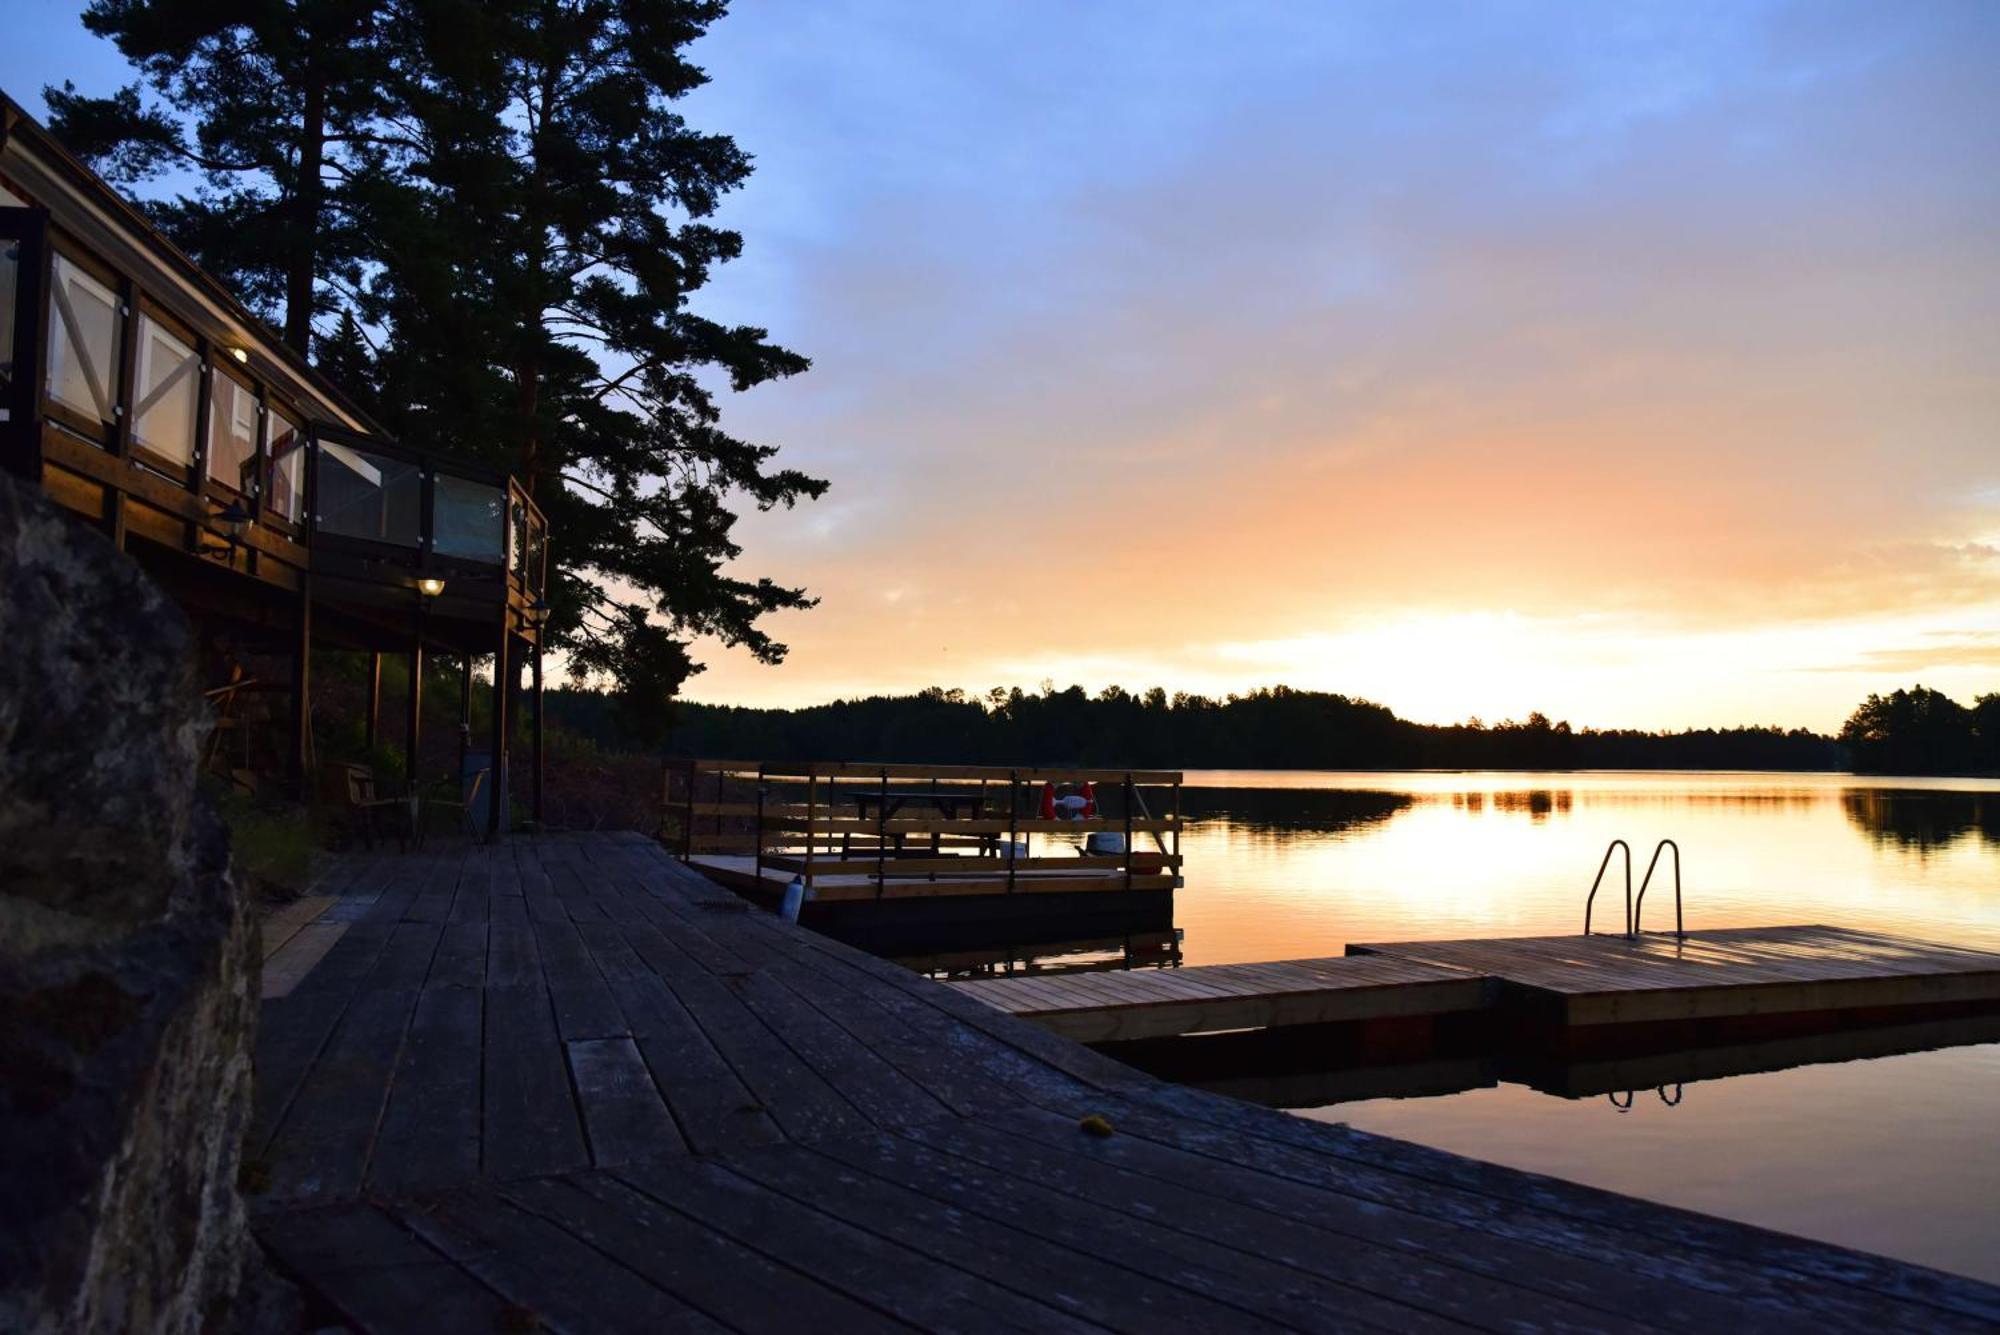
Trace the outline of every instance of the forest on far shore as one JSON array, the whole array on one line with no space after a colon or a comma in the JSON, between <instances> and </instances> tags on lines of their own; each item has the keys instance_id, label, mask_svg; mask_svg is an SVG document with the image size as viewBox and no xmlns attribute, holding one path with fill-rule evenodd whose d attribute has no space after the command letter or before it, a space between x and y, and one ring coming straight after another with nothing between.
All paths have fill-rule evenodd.
<instances>
[{"instance_id":1,"label":"forest on far shore","mask_svg":"<svg viewBox=\"0 0 2000 1335\"><path fill-rule=\"evenodd\" d=\"M1136 694L1114 686L1094 695L1075 685L1061 691L1047 685L1039 692L996 690L980 696L943 688L784 710L675 701L661 746L635 744L650 729L629 718L616 694L570 688L547 693L550 721L609 750L730 758L1166 768L1509 769L1726 769L1941 774L2000 773L2000 694L1981 695L1969 708L1923 686L1868 697L1837 735L1757 726L1663 732L1581 728L1534 713L1524 720L1433 725L1402 720L1384 706L1338 694L1271 687L1219 699L1154 690Z\"/></svg>"}]
</instances>

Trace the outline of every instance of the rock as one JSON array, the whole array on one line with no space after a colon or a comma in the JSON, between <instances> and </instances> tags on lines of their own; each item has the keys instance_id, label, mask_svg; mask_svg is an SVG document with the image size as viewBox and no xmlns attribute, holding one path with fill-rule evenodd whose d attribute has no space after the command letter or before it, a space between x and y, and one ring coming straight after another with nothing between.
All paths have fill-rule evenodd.
<instances>
[{"instance_id":1,"label":"rock","mask_svg":"<svg viewBox=\"0 0 2000 1335\"><path fill-rule=\"evenodd\" d=\"M225 1327L254 1250L235 1180L249 1112L258 961L253 922L230 873L227 833L195 792L197 749L205 722L185 620L129 558L14 479L0 474L0 830L0 1183L0 1331L192 1331Z\"/></svg>"}]
</instances>

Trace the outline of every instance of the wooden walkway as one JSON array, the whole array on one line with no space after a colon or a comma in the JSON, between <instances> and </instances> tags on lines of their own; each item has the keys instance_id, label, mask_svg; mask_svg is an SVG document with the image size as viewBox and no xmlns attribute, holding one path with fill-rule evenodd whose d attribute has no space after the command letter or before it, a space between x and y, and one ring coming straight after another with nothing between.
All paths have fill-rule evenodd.
<instances>
[{"instance_id":1,"label":"wooden walkway","mask_svg":"<svg viewBox=\"0 0 2000 1335\"><path fill-rule=\"evenodd\" d=\"M1978 1330L2000 1323L2000 1291L1976 1282L1297 1118L1160 1082L918 976L754 912L641 838L586 836L343 861L320 889L343 932L286 994L265 1002L247 1178L259 1239L310 1296L313 1320L371 1331L933 1329L1127 1330L1600 1329ZM1100 1138L1079 1125L1095 1115L1115 1130Z\"/></svg>"}]
</instances>

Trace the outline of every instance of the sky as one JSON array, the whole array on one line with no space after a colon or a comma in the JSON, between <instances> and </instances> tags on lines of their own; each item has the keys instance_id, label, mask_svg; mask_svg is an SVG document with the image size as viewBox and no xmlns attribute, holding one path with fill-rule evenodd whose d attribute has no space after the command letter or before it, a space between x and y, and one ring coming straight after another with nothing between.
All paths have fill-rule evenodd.
<instances>
[{"instance_id":1,"label":"sky","mask_svg":"<svg viewBox=\"0 0 2000 1335\"><path fill-rule=\"evenodd\" d=\"M708 315L759 325L815 362L810 373L729 399L725 424L833 484L823 501L743 521L741 573L807 586L821 603L768 622L792 652L777 668L707 644L694 699L784 705L921 687L1070 684L1224 693L1276 682L1369 697L1419 721L1547 715L1598 726L1680 727L1751 722L1834 729L1863 695L1921 681L1961 697L2000 689L2000 79L2000 7L1989 3L1356 4L1047 0L742 0L694 50L713 80L685 103L693 124L735 135L758 169L721 214L747 247L696 303ZM50 78L102 91L121 79L116 54L79 30L71 4L19 0L0 83L32 106Z\"/></svg>"}]
</instances>

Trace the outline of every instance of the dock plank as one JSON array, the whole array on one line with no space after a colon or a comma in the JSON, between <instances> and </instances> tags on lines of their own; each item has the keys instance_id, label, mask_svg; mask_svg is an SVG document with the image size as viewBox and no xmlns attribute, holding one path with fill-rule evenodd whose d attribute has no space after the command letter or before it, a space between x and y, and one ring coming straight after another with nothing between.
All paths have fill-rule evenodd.
<instances>
[{"instance_id":1,"label":"dock plank","mask_svg":"<svg viewBox=\"0 0 2000 1335\"><path fill-rule=\"evenodd\" d=\"M1988 1285L1293 1117L1156 1080L1023 1017L1069 1005L1192 1014L1335 995L1351 1008L1391 996L1424 1005L1424 990L1515 987L1469 963L1432 957L1436 942L1343 957L1184 970L1010 977L1021 1015L772 918L633 835L551 835L338 861L321 880L322 924L346 929L290 994L265 1002L252 1145L273 1182L255 1201L256 1234L317 1306L357 1329L870 1329L892 1325L943 1330L1375 1329L1974 1330L2000 1323L2000 1292ZM1801 927L1625 943L1569 937L1480 943L1494 967L1557 980L1565 1003L1621 998L1867 987L1915 973L1977 984L1992 956L1838 929ZM1079 1117L1108 1117L1110 1138L1083 1135Z\"/></svg>"}]
</instances>

